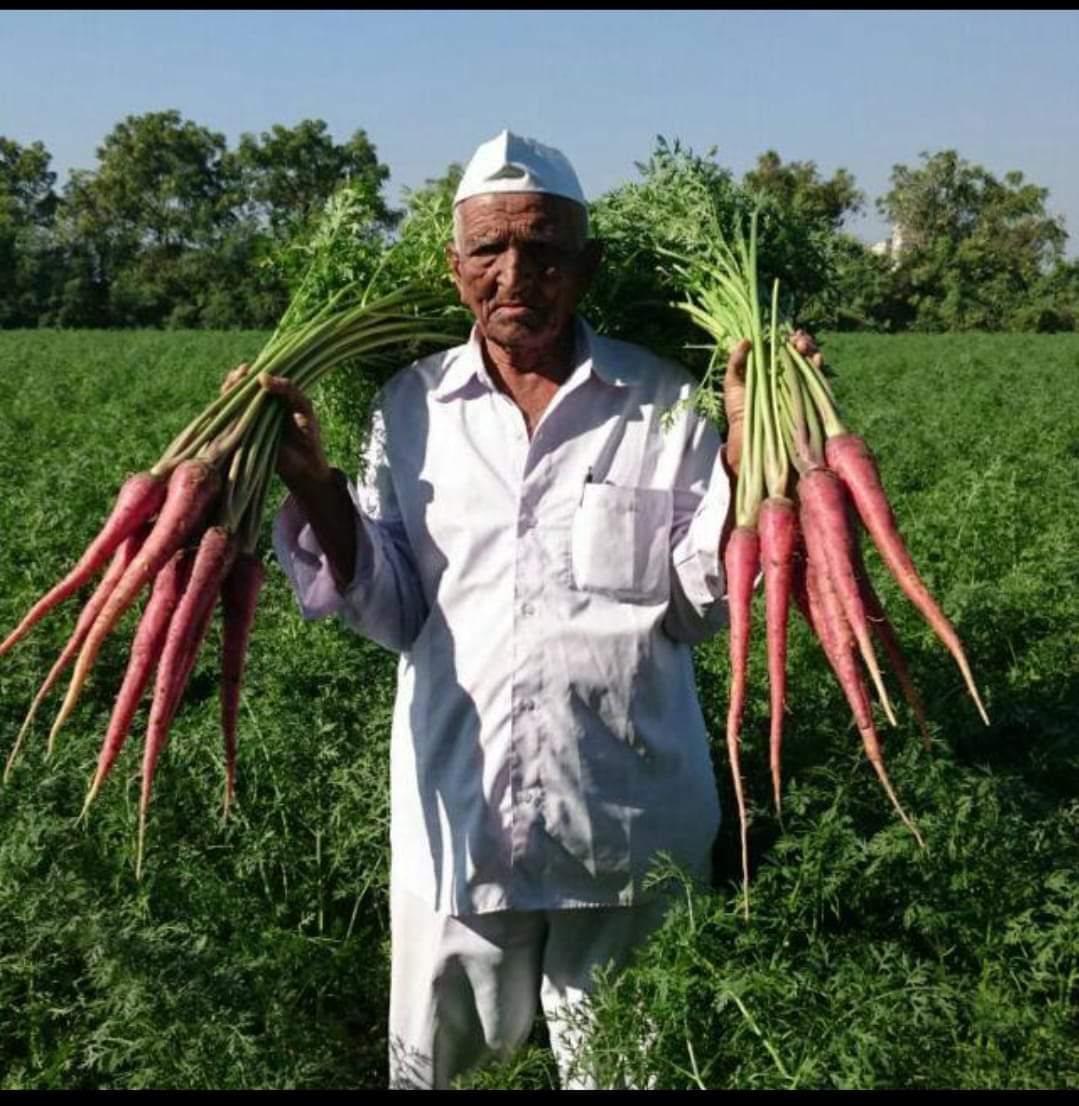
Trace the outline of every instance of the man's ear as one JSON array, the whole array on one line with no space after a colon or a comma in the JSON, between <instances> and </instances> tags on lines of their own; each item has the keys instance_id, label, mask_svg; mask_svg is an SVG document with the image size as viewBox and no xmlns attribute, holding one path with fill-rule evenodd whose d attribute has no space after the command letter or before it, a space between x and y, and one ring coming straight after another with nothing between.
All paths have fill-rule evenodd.
<instances>
[{"instance_id":1,"label":"man's ear","mask_svg":"<svg viewBox=\"0 0 1079 1106\"><path fill-rule=\"evenodd\" d=\"M582 294L588 291L592 284L601 265L605 250L605 244L602 239L592 238L587 240L579 256L579 269L582 286Z\"/></svg>"},{"instance_id":2,"label":"man's ear","mask_svg":"<svg viewBox=\"0 0 1079 1106\"><path fill-rule=\"evenodd\" d=\"M464 304L462 293L460 266L460 256L454 242L448 242L445 248L445 255L454 285L457 290L460 302Z\"/></svg>"}]
</instances>

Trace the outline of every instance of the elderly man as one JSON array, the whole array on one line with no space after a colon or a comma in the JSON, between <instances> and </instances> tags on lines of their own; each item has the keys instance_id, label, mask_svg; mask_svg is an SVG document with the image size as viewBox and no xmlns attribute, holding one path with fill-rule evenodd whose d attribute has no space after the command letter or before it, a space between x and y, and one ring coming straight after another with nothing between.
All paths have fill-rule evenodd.
<instances>
[{"instance_id":1,"label":"elderly man","mask_svg":"<svg viewBox=\"0 0 1079 1106\"><path fill-rule=\"evenodd\" d=\"M520 1045L542 1003L565 1085L588 1085L588 1074L569 1070L580 1006L598 964L620 965L662 918L663 900L642 886L658 850L705 878L720 814L705 728L695 692L691 648L725 623L720 549L739 446L741 390L736 378L727 395L732 428L724 466L716 433L683 404L693 388L689 374L637 347L598 336L574 313L600 263L601 244L588 238L586 204L575 173L560 152L507 132L478 148L455 200L455 239L447 255L461 299L476 317L469 342L406 367L378 398L360 481L354 485L324 459L311 406L282 380L264 380L294 411L279 466L292 494L276 524L276 549L308 619L337 613L356 631L401 654L392 735L392 911L391 1083L444 1088L459 1072Z\"/></svg>"}]
</instances>

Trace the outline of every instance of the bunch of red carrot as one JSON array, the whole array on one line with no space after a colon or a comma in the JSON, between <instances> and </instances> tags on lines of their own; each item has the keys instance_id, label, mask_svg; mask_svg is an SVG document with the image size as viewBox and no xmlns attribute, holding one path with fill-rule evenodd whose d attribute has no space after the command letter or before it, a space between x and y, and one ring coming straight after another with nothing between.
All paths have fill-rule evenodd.
<instances>
[{"instance_id":1,"label":"bunch of red carrot","mask_svg":"<svg viewBox=\"0 0 1079 1106\"><path fill-rule=\"evenodd\" d=\"M6 778L38 708L70 663L75 661L68 689L49 736L50 754L58 732L72 712L103 643L146 588L151 591L132 643L128 663L83 809L84 817L122 748L149 680L157 671L143 758L136 868L140 874L151 789L155 769L219 599L222 611L221 712L226 768L224 809L227 816L234 783L238 705L249 639L264 573L256 547L268 490L274 471L282 415L279 406L258 384L262 372L283 377L307 391L337 364L378 351L423 340L446 343L453 336L432 332L428 295L409 289L373 300L351 287L300 322L290 310L240 385L217 398L182 431L151 470L131 477L123 485L108 520L73 569L34 606L0 646L0 656L9 651L45 614L105 571L81 613L71 637L34 699L7 764Z\"/></svg>"},{"instance_id":2,"label":"bunch of red carrot","mask_svg":"<svg viewBox=\"0 0 1079 1106\"><path fill-rule=\"evenodd\" d=\"M776 809L780 812L782 731L786 683L787 627L792 597L819 642L851 708L866 754L900 817L922 845L921 835L901 806L886 772L860 656L890 724L897 722L870 639L875 634L928 743L924 709L892 627L866 573L859 546L858 519L869 533L898 583L954 657L983 720L989 724L958 635L921 580L898 529L868 445L843 426L819 359L807 337L779 318L779 283L772 286L770 320L763 322L757 273L757 216L753 217L748 243L740 234L732 247L719 240L712 263L704 269L698 264L689 302L683 306L717 343L717 360L740 339L748 339L744 440L736 492L735 523L724 556L730 614L731 684L727 725L727 742L740 818L746 910L748 915L748 860L745 801L740 768L740 729L745 702L752 591L763 570L770 701L770 763Z\"/></svg>"}]
</instances>

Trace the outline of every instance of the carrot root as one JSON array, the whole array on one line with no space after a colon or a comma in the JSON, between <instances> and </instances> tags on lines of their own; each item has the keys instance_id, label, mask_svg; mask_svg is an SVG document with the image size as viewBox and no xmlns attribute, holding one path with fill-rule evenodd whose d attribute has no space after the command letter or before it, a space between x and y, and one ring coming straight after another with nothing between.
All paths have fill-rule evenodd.
<instances>
[{"instance_id":1,"label":"carrot root","mask_svg":"<svg viewBox=\"0 0 1079 1106\"><path fill-rule=\"evenodd\" d=\"M797 517L793 502L785 498L771 497L762 504L758 524L761 561L764 573L771 722L770 727L769 752L776 815L781 817L781 752L786 693L787 629L793 581L793 561L797 536Z\"/></svg>"},{"instance_id":2,"label":"carrot root","mask_svg":"<svg viewBox=\"0 0 1079 1106\"><path fill-rule=\"evenodd\" d=\"M884 651L899 682L906 701L914 715L921 734L924 748L929 752L931 744L923 701L911 677L906 659L894 630L881 603L872 586L861 557L861 551L855 546L856 559L855 566L858 584L871 626Z\"/></svg>"},{"instance_id":3,"label":"carrot root","mask_svg":"<svg viewBox=\"0 0 1079 1106\"><path fill-rule=\"evenodd\" d=\"M153 529L136 558L127 569L92 626L76 662L65 698L50 733L50 743L73 711L91 668L106 638L143 589L198 528L220 489L221 477L214 467L200 461L189 461L181 464L173 472L168 484L167 497Z\"/></svg>"},{"instance_id":4,"label":"carrot root","mask_svg":"<svg viewBox=\"0 0 1079 1106\"><path fill-rule=\"evenodd\" d=\"M876 463L866 442L857 435L845 434L830 438L826 444L827 462L846 487L865 526L899 585L955 659L977 709L985 724L989 726L989 720L975 683L964 649L956 631L921 579L899 530L882 485Z\"/></svg>"},{"instance_id":5,"label":"carrot root","mask_svg":"<svg viewBox=\"0 0 1079 1106\"><path fill-rule=\"evenodd\" d=\"M881 744L874 725L867 690L854 658L850 629L846 624L842 606L828 576L811 559L808 566L807 583L810 603L822 647L849 704L867 756L888 796L900 817L922 848L926 846L919 832L899 802L884 765Z\"/></svg>"},{"instance_id":6,"label":"carrot root","mask_svg":"<svg viewBox=\"0 0 1079 1106\"><path fill-rule=\"evenodd\" d=\"M148 810L157 761L166 743L171 725L197 656L198 650L207 631L222 583L237 553L235 539L223 527L210 527L202 537L187 586L171 620L157 673L142 767L142 786L139 808L139 829L136 862L136 878L141 878L142 865Z\"/></svg>"},{"instance_id":7,"label":"carrot root","mask_svg":"<svg viewBox=\"0 0 1079 1106\"><path fill-rule=\"evenodd\" d=\"M801 503L800 520L810 556L819 566L826 567L831 584L859 648L889 722L896 727L898 723L870 641L867 615L856 585L852 549L854 540L843 486L835 475L826 469L818 468L804 474L798 486Z\"/></svg>"},{"instance_id":8,"label":"carrot root","mask_svg":"<svg viewBox=\"0 0 1079 1106\"><path fill-rule=\"evenodd\" d=\"M99 533L67 576L36 602L19 624L0 645L0 657L7 652L33 628L48 612L86 584L130 535L134 533L159 510L165 497L166 483L146 473L139 473L129 478L122 487L110 515Z\"/></svg>"},{"instance_id":9,"label":"carrot root","mask_svg":"<svg viewBox=\"0 0 1079 1106\"><path fill-rule=\"evenodd\" d=\"M731 534L724 557L730 620L731 687L727 723L727 745L739 814L742 857L745 917L749 918L749 874L746 806L740 768L740 730L745 701L750 629L750 615L753 584L760 565L759 538L755 528L738 526Z\"/></svg>"},{"instance_id":10,"label":"carrot root","mask_svg":"<svg viewBox=\"0 0 1079 1106\"><path fill-rule=\"evenodd\" d=\"M162 649L170 620L187 584L193 558L191 551L183 549L174 555L158 575L132 644L130 659L99 756L96 770L79 819L85 818L123 746L130 731L131 723Z\"/></svg>"},{"instance_id":11,"label":"carrot root","mask_svg":"<svg viewBox=\"0 0 1079 1106\"><path fill-rule=\"evenodd\" d=\"M114 553L108 569L80 614L72 635L35 696L24 720L6 764L3 779L7 783L22 744L40 705L58 681L60 676L77 653L96 617L141 546L148 532L148 524L144 524L123 541ZM46 760L51 756L52 746L50 742L46 752Z\"/></svg>"}]
</instances>

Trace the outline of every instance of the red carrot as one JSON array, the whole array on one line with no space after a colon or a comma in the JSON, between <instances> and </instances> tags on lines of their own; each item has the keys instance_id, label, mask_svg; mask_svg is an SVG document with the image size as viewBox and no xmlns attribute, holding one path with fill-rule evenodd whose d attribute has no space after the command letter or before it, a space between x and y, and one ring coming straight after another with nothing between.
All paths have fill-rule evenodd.
<instances>
[{"instance_id":1,"label":"red carrot","mask_svg":"<svg viewBox=\"0 0 1079 1106\"><path fill-rule=\"evenodd\" d=\"M123 541L160 510L167 489L165 482L147 473L139 473L129 478L122 487L110 515L102 529L67 576L39 599L19 624L0 645L0 656L4 655L48 612L86 584L115 552Z\"/></svg>"},{"instance_id":2,"label":"red carrot","mask_svg":"<svg viewBox=\"0 0 1079 1106\"><path fill-rule=\"evenodd\" d=\"M781 770L780 765L786 685L787 627L793 580L793 563L797 534L797 517L794 505L788 498L770 497L762 504L758 524L761 562L763 566L766 602L767 646L770 687L771 722L770 727L770 763L777 816L781 811Z\"/></svg>"},{"instance_id":3,"label":"red carrot","mask_svg":"<svg viewBox=\"0 0 1079 1106\"><path fill-rule=\"evenodd\" d=\"M151 725L155 717L167 727L175 713L191 666L220 592L222 583L236 557L236 547L232 535L222 527L212 527L205 532L198 548L187 587L170 624L158 671Z\"/></svg>"},{"instance_id":4,"label":"red carrot","mask_svg":"<svg viewBox=\"0 0 1079 1106\"><path fill-rule=\"evenodd\" d=\"M78 657L65 698L50 735L51 742L73 710L89 672L105 639L142 590L196 531L220 490L221 478L216 468L202 461L187 461L177 467L170 478L167 497L152 531L134 562L129 566L93 625Z\"/></svg>"},{"instance_id":5,"label":"red carrot","mask_svg":"<svg viewBox=\"0 0 1079 1106\"><path fill-rule=\"evenodd\" d=\"M155 579L153 590L132 644L130 658L123 683L118 695L99 757L97 768L85 801L81 817L85 816L122 748L129 732L132 720L163 647L170 620L187 584L193 561L193 550L183 550L176 552Z\"/></svg>"},{"instance_id":6,"label":"red carrot","mask_svg":"<svg viewBox=\"0 0 1079 1106\"><path fill-rule=\"evenodd\" d=\"M929 750L931 746L923 702L910 674L905 657L894 630L868 577L857 541L854 547L856 576L859 588L871 626L887 656L921 732L924 747Z\"/></svg>"},{"instance_id":7,"label":"red carrot","mask_svg":"<svg viewBox=\"0 0 1079 1106\"><path fill-rule=\"evenodd\" d=\"M892 725L898 724L879 669L869 636L868 621L855 579L852 550L854 539L843 485L834 474L823 468L815 468L802 475L798 488L801 506L800 521L810 559L816 563L819 570L825 570L873 680L883 707Z\"/></svg>"},{"instance_id":8,"label":"red carrot","mask_svg":"<svg viewBox=\"0 0 1079 1106\"><path fill-rule=\"evenodd\" d=\"M807 586L810 606L823 650L847 699L863 742L863 748L883 787L901 819L921 846L925 847L921 835L900 804L884 766L881 744L874 725L867 690L855 660L851 630L845 619L842 606L828 575L811 557L807 573Z\"/></svg>"},{"instance_id":9,"label":"red carrot","mask_svg":"<svg viewBox=\"0 0 1079 1106\"><path fill-rule=\"evenodd\" d=\"M885 562L900 586L956 660L971 695L985 723L989 721L979 695L964 651L957 633L921 579L901 535L881 483L875 460L863 439L853 434L843 434L829 438L826 444L827 461L849 491L864 525L871 535Z\"/></svg>"},{"instance_id":10,"label":"red carrot","mask_svg":"<svg viewBox=\"0 0 1079 1106\"><path fill-rule=\"evenodd\" d=\"M205 532L196 555L189 582L171 620L157 673L143 761L136 871L140 877L147 815L156 764L166 742L171 724L203 638L207 630L222 583L238 551L232 535L222 527L212 527Z\"/></svg>"},{"instance_id":11,"label":"red carrot","mask_svg":"<svg viewBox=\"0 0 1079 1106\"><path fill-rule=\"evenodd\" d=\"M149 531L149 524L145 523L124 540L114 553L109 568L80 614L73 633L32 702L5 767L4 782L8 779L21 745L41 703L55 685L63 671L75 656L100 611L128 566L134 558ZM50 743L46 756L51 755L52 747Z\"/></svg>"},{"instance_id":12,"label":"red carrot","mask_svg":"<svg viewBox=\"0 0 1079 1106\"><path fill-rule=\"evenodd\" d=\"M730 643L731 683L727 727L727 744L739 813L744 881L745 911L747 918L749 913L748 890L749 876L746 808L740 770L740 728L745 703L753 584L760 567L759 537L754 527L738 526L732 531L724 557L730 625Z\"/></svg>"},{"instance_id":13,"label":"red carrot","mask_svg":"<svg viewBox=\"0 0 1079 1106\"><path fill-rule=\"evenodd\" d=\"M264 570L261 560L253 554L242 553L222 586L223 626L221 660L221 715L226 764L226 785L223 814L227 817L234 787L237 719L249 638L255 615L259 593L264 579Z\"/></svg>"},{"instance_id":14,"label":"red carrot","mask_svg":"<svg viewBox=\"0 0 1079 1106\"><path fill-rule=\"evenodd\" d=\"M207 634L217 602L220 596L219 583L216 583L208 602L201 606L199 615L183 647L183 652L178 661L178 675L173 685L173 689L163 715L163 725L166 739L179 708L203 642Z\"/></svg>"}]
</instances>

